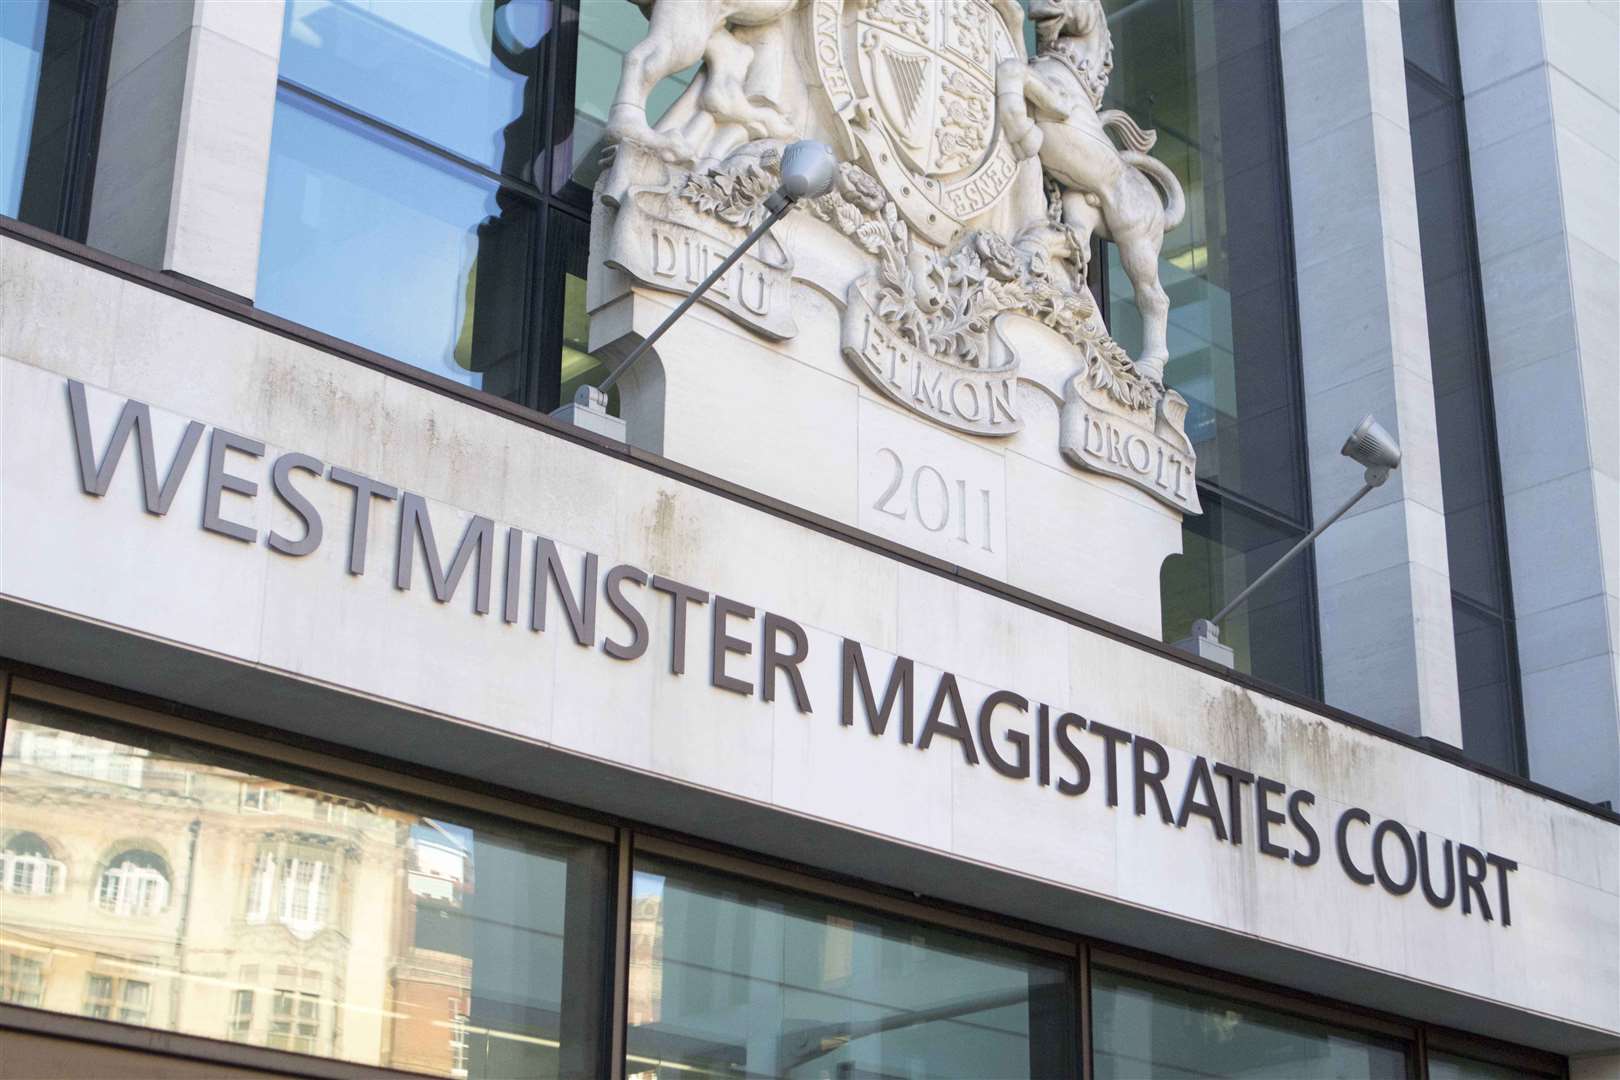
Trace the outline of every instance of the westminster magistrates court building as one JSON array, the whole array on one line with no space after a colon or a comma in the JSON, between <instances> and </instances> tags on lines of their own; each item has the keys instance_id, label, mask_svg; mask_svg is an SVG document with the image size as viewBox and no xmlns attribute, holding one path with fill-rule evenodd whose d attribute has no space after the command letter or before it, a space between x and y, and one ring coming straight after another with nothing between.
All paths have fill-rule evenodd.
<instances>
[{"instance_id":1,"label":"westminster magistrates court building","mask_svg":"<svg viewBox=\"0 0 1620 1080\"><path fill-rule=\"evenodd\" d=\"M1620 7L1565 0L3 0L0 19L0 1077L929 1078L1590 1078L1620 1076L1620 273ZM1206 622L1373 479L1386 479L1212 628ZM1367 414L1400 445L1398 468L1339 452ZM799 139L832 149L819 183L790 191ZM613 373L703 279L715 284L629 367Z\"/></svg>"}]
</instances>

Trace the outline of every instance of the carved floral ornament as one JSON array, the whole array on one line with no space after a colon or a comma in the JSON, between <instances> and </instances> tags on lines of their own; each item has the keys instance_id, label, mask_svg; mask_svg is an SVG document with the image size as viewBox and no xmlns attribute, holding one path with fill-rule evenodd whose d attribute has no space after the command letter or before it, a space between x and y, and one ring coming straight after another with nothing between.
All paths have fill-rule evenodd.
<instances>
[{"instance_id":1,"label":"carved floral ornament","mask_svg":"<svg viewBox=\"0 0 1620 1080\"><path fill-rule=\"evenodd\" d=\"M764 198L777 187L781 148L792 138L817 138L834 147L842 161L833 192L809 202L804 217L820 224L793 231L801 256L812 245L842 246L837 258L814 259L805 279L842 302L840 345L845 360L877 391L937 424L983 437L1006 437L1019 432L1018 385L1037 385L1060 402L1060 452L1073 464L1124 479L1184 512L1199 513L1184 399L1162 386L1169 305L1156 269L1164 235L1184 214L1183 189L1168 168L1148 154L1155 140L1122 112L1099 110L1112 62L1111 41L1099 0L1028 0L1040 47L1032 60L1024 53L1023 10L1016 0L633 0L649 14L649 35L628 52L608 126L617 147L595 193L609 219L596 259L648 286L686 293L765 216ZM795 259L769 235L704 300L756 333L781 341L800 332L789 307ZM1133 359L1108 335L1085 279L1093 235L1114 242L1133 285L1145 328L1143 354ZM1060 380L1022 372L1007 319L1039 323L1068 368ZM700 60L704 66L654 129L644 114L647 96L659 80ZM833 266L865 268L838 281L826 279Z\"/></svg>"}]
</instances>

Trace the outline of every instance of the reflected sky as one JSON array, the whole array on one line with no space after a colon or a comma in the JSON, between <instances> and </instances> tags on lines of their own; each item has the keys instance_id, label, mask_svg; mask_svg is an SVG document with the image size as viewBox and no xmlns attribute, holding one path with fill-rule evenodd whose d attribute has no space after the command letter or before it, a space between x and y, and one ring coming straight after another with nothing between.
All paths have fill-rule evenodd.
<instances>
[{"instance_id":1,"label":"reflected sky","mask_svg":"<svg viewBox=\"0 0 1620 1080\"><path fill-rule=\"evenodd\" d=\"M332 113L318 113L291 91L281 90L277 100L257 301L263 309L474 387L483 384L471 357L471 322L480 224L499 215L495 184L401 143L384 143L359 124ZM528 231L532 215L519 208L519 227Z\"/></svg>"}]
</instances>

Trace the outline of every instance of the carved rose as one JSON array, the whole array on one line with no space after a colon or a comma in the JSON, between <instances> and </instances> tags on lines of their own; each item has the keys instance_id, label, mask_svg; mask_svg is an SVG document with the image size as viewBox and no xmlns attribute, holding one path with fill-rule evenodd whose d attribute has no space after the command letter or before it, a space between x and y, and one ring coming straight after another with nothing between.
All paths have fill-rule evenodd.
<instances>
[{"instance_id":1,"label":"carved rose","mask_svg":"<svg viewBox=\"0 0 1620 1080\"><path fill-rule=\"evenodd\" d=\"M848 202L870 213L879 212L887 200L883 190L876 180L859 167L849 163L843 163L839 168L835 181L836 190Z\"/></svg>"},{"instance_id":2,"label":"carved rose","mask_svg":"<svg viewBox=\"0 0 1620 1080\"><path fill-rule=\"evenodd\" d=\"M974 239L974 248L990 275L1000 281L1009 282L1019 278L1021 269L1018 254L1009 242L1000 236L989 232L977 232Z\"/></svg>"}]
</instances>

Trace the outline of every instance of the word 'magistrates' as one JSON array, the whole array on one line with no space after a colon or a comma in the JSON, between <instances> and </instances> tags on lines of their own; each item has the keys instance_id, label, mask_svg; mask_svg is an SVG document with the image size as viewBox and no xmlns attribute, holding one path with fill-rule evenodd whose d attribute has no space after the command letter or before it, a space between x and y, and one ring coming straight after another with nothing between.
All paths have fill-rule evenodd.
<instances>
[{"instance_id":1,"label":"word 'magistrates'","mask_svg":"<svg viewBox=\"0 0 1620 1080\"><path fill-rule=\"evenodd\" d=\"M1429 904L1512 925L1508 882L1517 862L1350 806L1329 824L1318 820L1313 792L1200 755L1178 771L1165 747L1151 738L1001 688L970 703L951 671L925 682L914 660L896 656L886 674L875 673L859 641L841 642L839 722L921 752L947 745L971 765L1075 799L1099 790L1107 806L1155 816L1167 827L1206 832L1215 842L1253 846L1261 853L1306 869L1319 863L1328 844L1349 880L1400 896L1419 888ZM801 667L809 655L809 636L793 619L624 563L603 569L599 555L587 552L571 571L554 541L474 514L446 559L423 496L291 451L270 462L267 478L272 494L300 521L303 535L293 538L270 529L263 538L268 548L286 557L307 557L323 543L326 524L304 486L321 481L341 486L352 495L345 539L349 574L366 575L372 503L395 503L392 584L399 590L412 589L419 561L435 601L448 604L471 569L472 610L520 624L527 581L527 627L546 632L553 597L575 643L632 662L650 650L649 604L668 604L671 614L667 661L671 675L684 675L689 664L688 628L694 618L709 621L708 677L713 687L770 702L783 690L804 715L815 712ZM224 514L223 498L256 499L262 485L236 472L267 452L259 441L191 420L182 434L165 477L159 478L149 408L126 400L100 461L95 456L83 385L69 380L69 403L81 485L89 495L104 496L133 434L147 512L166 515L206 433L203 528L245 543L259 542L257 530ZM611 611L611 625L599 626L602 604Z\"/></svg>"}]
</instances>

